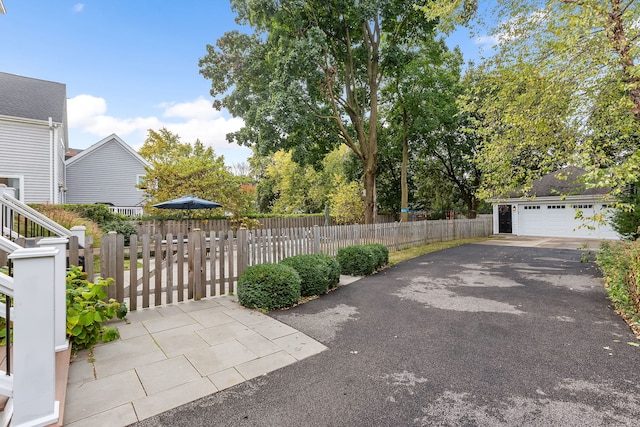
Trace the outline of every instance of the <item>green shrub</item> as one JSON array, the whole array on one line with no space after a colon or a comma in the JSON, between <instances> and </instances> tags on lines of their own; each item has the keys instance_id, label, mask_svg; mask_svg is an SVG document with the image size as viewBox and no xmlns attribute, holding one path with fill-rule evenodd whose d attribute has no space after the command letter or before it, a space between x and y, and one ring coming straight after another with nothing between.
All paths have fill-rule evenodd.
<instances>
[{"instance_id":1,"label":"green shrub","mask_svg":"<svg viewBox=\"0 0 640 427\"><path fill-rule=\"evenodd\" d=\"M318 261L323 263L327 266L328 272L327 278L329 283L329 289L335 288L339 283L340 279L341 269L340 265L337 260L333 257L325 254L318 254L320 255L315 255Z\"/></svg>"},{"instance_id":2,"label":"green shrub","mask_svg":"<svg viewBox=\"0 0 640 427\"><path fill-rule=\"evenodd\" d=\"M389 251L387 247L381 244L370 244L365 246L370 248L376 256L376 269L377 269L389 263Z\"/></svg>"},{"instance_id":3,"label":"green shrub","mask_svg":"<svg viewBox=\"0 0 640 427\"><path fill-rule=\"evenodd\" d=\"M128 246L130 241L130 236L137 233L136 228L129 222L117 219L101 225L101 229L106 233L111 231L115 231L116 233L124 235L124 242L125 246Z\"/></svg>"},{"instance_id":4,"label":"green shrub","mask_svg":"<svg viewBox=\"0 0 640 427\"><path fill-rule=\"evenodd\" d=\"M308 255L298 255L283 259L280 263L294 268L301 278L301 296L308 296L319 295L327 293L330 285L330 272L328 264L322 260L316 255L310 254Z\"/></svg>"},{"instance_id":5,"label":"green shrub","mask_svg":"<svg viewBox=\"0 0 640 427\"><path fill-rule=\"evenodd\" d=\"M67 334L72 344L74 351L91 347L100 340L108 342L118 338L119 334L116 328L106 327L106 322L114 317L125 318L127 311L126 306L112 299L106 302L107 294L107 288L113 280L96 279L96 283L88 282L86 273L78 267L71 267L67 274L66 282L67 310Z\"/></svg>"},{"instance_id":6,"label":"green shrub","mask_svg":"<svg viewBox=\"0 0 640 427\"><path fill-rule=\"evenodd\" d=\"M606 242L602 244L596 256L596 261L604 275L606 281L605 285L608 296L616 308L636 329L640 329L640 241L621 243L612 245Z\"/></svg>"},{"instance_id":7,"label":"green shrub","mask_svg":"<svg viewBox=\"0 0 640 427\"><path fill-rule=\"evenodd\" d=\"M375 271L377 262L377 257L372 249L364 245L355 245L339 249L336 258L341 267L341 274L356 276L368 275Z\"/></svg>"},{"instance_id":8,"label":"green shrub","mask_svg":"<svg viewBox=\"0 0 640 427\"><path fill-rule=\"evenodd\" d=\"M300 277L294 268L281 264L272 264L268 263L248 267L241 275L238 281L237 293L240 304L246 307L268 310L290 307L297 303L301 296L301 281Z\"/></svg>"}]
</instances>

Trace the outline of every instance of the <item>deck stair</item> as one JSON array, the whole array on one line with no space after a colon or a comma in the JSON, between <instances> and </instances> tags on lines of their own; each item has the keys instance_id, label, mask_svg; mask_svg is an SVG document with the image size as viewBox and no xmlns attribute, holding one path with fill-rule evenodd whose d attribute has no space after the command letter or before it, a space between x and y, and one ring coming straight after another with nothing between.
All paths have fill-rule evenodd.
<instances>
[{"instance_id":1,"label":"deck stair","mask_svg":"<svg viewBox=\"0 0 640 427\"><path fill-rule=\"evenodd\" d=\"M9 348L0 347L0 426L33 427L62 425L70 356L70 345L66 337L66 262L67 242L75 234L34 210L0 188L0 288L0 292L12 305L8 311L4 302L0 303L0 316L13 326L13 342Z\"/></svg>"}]
</instances>

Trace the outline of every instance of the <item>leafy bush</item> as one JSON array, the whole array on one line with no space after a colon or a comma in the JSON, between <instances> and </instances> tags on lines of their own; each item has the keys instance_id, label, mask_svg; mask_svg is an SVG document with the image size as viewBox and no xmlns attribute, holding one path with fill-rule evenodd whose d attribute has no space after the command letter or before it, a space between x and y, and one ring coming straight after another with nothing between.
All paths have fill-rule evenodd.
<instances>
[{"instance_id":1,"label":"leafy bush","mask_svg":"<svg viewBox=\"0 0 640 427\"><path fill-rule=\"evenodd\" d=\"M360 276L361 275L368 275L372 273L377 269L388 263L388 250L385 246L378 244L371 244L369 245L355 245L339 249L336 258L341 267L341 274Z\"/></svg>"},{"instance_id":2,"label":"leafy bush","mask_svg":"<svg viewBox=\"0 0 640 427\"><path fill-rule=\"evenodd\" d=\"M268 310L290 307L294 305L301 297L301 280L296 270L289 266L281 264L272 264L268 263L248 267L241 275L238 281L237 293L240 304L246 307Z\"/></svg>"},{"instance_id":3,"label":"leafy bush","mask_svg":"<svg viewBox=\"0 0 640 427\"><path fill-rule=\"evenodd\" d=\"M364 245L355 245L339 249L336 258L341 267L341 273L347 275L358 276L371 274L376 269L377 261L377 257L372 249Z\"/></svg>"},{"instance_id":4,"label":"leafy bush","mask_svg":"<svg viewBox=\"0 0 640 427\"><path fill-rule=\"evenodd\" d=\"M107 294L107 287L111 284L112 280L97 279L95 284L87 281L87 275L78 267L71 267L67 274L66 282L67 308L67 334L74 350L89 348L99 341L108 342L118 338L119 334L116 328L108 328L105 323L117 316L120 320L125 317L127 312L126 306L112 299L106 302Z\"/></svg>"},{"instance_id":5,"label":"leafy bush","mask_svg":"<svg viewBox=\"0 0 640 427\"><path fill-rule=\"evenodd\" d=\"M381 244L370 244L365 246L370 248L376 256L376 269L377 269L389 263L389 251L387 247Z\"/></svg>"},{"instance_id":6,"label":"leafy bush","mask_svg":"<svg viewBox=\"0 0 640 427\"><path fill-rule=\"evenodd\" d=\"M341 269L340 265L337 260L333 257L325 254L319 254L315 256L318 261L325 264L328 270L327 278L329 283L329 289L335 288L339 283L340 279Z\"/></svg>"},{"instance_id":7,"label":"leafy bush","mask_svg":"<svg viewBox=\"0 0 640 427\"><path fill-rule=\"evenodd\" d=\"M637 332L640 332L640 241L612 244L605 242L601 245L600 250L596 255L596 261L605 277L605 285L608 296L616 308Z\"/></svg>"},{"instance_id":8,"label":"leafy bush","mask_svg":"<svg viewBox=\"0 0 640 427\"><path fill-rule=\"evenodd\" d=\"M301 296L306 296L319 295L327 293L330 286L331 272L328 264L318 255L309 254L307 255L298 255L283 259L279 264L287 265L295 269L301 279Z\"/></svg>"},{"instance_id":9,"label":"leafy bush","mask_svg":"<svg viewBox=\"0 0 640 427\"><path fill-rule=\"evenodd\" d=\"M120 234L124 235L124 242L125 246L128 246L130 241L130 236L137 233L136 228L130 223L126 221L120 220L115 220L102 225L101 226L102 230L106 233L114 231Z\"/></svg>"}]
</instances>

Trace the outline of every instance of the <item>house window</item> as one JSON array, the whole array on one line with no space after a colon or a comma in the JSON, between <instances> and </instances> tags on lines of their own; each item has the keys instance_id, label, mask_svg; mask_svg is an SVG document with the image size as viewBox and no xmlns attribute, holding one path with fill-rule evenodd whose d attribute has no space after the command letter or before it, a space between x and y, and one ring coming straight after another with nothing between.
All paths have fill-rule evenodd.
<instances>
[{"instance_id":1,"label":"house window","mask_svg":"<svg viewBox=\"0 0 640 427\"><path fill-rule=\"evenodd\" d=\"M143 191L144 189L145 188L141 187L144 183L145 177L147 175L141 174L137 174L136 177L136 187L139 191Z\"/></svg>"},{"instance_id":2,"label":"house window","mask_svg":"<svg viewBox=\"0 0 640 427\"><path fill-rule=\"evenodd\" d=\"M3 184L14 189L15 191L14 197L19 200L23 201L23 195L24 191L23 184L24 180L23 176L0 176L0 184Z\"/></svg>"}]
</instances>

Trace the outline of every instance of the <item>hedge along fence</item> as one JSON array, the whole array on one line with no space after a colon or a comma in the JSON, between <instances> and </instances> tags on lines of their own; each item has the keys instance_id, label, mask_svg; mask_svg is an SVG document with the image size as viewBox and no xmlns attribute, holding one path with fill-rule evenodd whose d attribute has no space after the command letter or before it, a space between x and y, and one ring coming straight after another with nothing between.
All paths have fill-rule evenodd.
<instances>
[{"instance_id":1,"label":"hedge along fence","mask_svg":"<svg viewBox=\"0 0 640 427\"><path fill-rule=\"evenodd\" d=\"M113 278L115 282L109 289L109 297L126 303L131 311L187 299L200 299L205 297L235 293L238 276L249 266L268 263L277 263L286 258L302 254L324 254L335 256L340 248L354 245L379 243L394 251L432 242L488 236L492 233L492 221L491 216L470 220L449 220L325 227L292 228L276 230L266 229L213 232L193 231L187 235L132 235L130 247L124 247L124 236L113 233L103 236L100 252L100 276ZM125 261L128 257L130 265L139 267L125 270ZM91 257L85 248L85 260Z\"/></svg>"}]
</instances>

